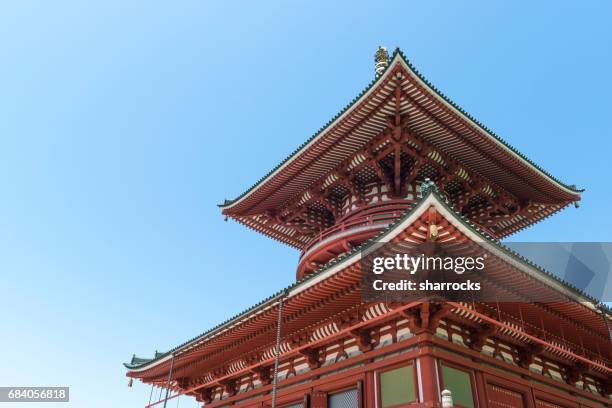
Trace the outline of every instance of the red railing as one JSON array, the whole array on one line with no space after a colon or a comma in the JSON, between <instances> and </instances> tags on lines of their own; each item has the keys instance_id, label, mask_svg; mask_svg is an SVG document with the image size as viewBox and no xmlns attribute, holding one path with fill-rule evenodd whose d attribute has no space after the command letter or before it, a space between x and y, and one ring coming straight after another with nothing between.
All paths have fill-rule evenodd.
<instances>
[{"instance_id":1,"label":"red railing","mask_svg":"<svg viewBox=\"0 0 612 408\"><path fill-rule=\"evenodd\" d=\"M394 221L400 217L403 212L396 210L391 212L383 212L356 217L355 218L351 217L345 221L334 225L318 234L313 241L304 248L301 257L302 257L314 247L325 239L340 232L363 226L379 224L382 224L389 221Z\"/></svg>"}]
</instances>

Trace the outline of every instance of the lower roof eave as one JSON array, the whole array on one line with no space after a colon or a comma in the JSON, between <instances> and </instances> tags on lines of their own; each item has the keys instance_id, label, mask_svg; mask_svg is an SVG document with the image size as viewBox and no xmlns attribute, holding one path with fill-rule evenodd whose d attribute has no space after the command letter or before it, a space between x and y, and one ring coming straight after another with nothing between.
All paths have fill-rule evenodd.
<instances>
[{"instance_id":1,"label":"lower roof eave","mask_svg":"<svg viewBox=\"0 0 612 408\"><path fill-rule=\"evenodd\" d=\"M136 377L150 369L168 362L175 356L183 353L214 337L250 318L262 311L276 306L281 298L288 299L327 279L331 276L361 260L361 251L376 243L385 243L390 241L419 218L425 210L432 206L437 210L458 229L473 241L482 245L501 259L532 277L599 315L603 313L600 309L600 303L533 264L499 243L492 237L481 231L461 215L457 213L443 197L432 188L424 192L425 196L413 207L406 211L405 215L385 230L359 247L324 266L318 271L306 277L272 296L263 302L180 346L172 350L161 357L137 367L126 365L129 370L127 376ZM604 307L608 314L610 310Z\"/></svg>"}]
</instances>

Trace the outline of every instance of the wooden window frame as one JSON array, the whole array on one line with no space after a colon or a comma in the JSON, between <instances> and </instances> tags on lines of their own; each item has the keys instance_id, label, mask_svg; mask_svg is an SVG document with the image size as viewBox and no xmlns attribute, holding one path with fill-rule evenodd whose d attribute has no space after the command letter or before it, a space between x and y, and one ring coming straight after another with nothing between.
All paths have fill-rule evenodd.
<instances>
[{"instance_id":1,"label":"wooden window frame","mask_svg":"<svg viewBox=\"0 0 612 408\"><path fill-rule=\"evenodd\" d=\"M467 367L451 362L444 360L438 360L438 368L437 372L438 378L438 382L441 392L446 388L444 384L443 373L443 366L445 365L456 370L464 372L468 374L470 381L470 385L474 407L479 407L486 406L486 404L482 404L479 397L477 392L476 381L476 377L474 372L471 368ZM461 408L470 408L470 407L458 404L454 402L454 407Z\"/></svg>"},{"instance_id":2,"label":"wooden window frame","mask_svg":"<svg viewBox=\"0 0 612 408\"><path fill-rule=\"evenodd\" d=\"M375 371L374 376L376 379L376 403L378 408L382 408L382 391L381 374L386 372L405 367L411 367L413 374L413 387L415 396L415 400L404 404L396 404L385 408L400 408L413 406L420 403L420 398L417 369L415 360L410 360L408 361L401 361L391 365L382 368Z\"/></svg>"}]
</instances>

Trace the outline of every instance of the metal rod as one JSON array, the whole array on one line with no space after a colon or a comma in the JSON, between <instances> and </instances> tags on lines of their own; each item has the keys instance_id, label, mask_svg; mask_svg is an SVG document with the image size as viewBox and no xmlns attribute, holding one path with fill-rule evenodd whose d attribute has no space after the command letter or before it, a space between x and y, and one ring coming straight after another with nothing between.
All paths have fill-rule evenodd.
<instances>
[{"instance_id":1,"label":"metal rod","mask_svg":"<svg viewBox=\"0 0 612 408\"><path fill-rule=\"evenodd\" d=\"M277 331L276 336L274 370L272 393L272 408L276 408L276 402L278 379L279 358L280 354L281 330L282 320L282 313L283 301L284 297L281 297L279 301L278 314Z\"/></svg>"},{"instance_id":2,"label":"metal rod","mask_svg":"<svg viewBox=\"0 0 612 408\"><path fill-rule=\"evenodd\" d=\"M149 404L151 404L153 392L154 388L154 386L152 383L151 388L149 400Z\"/></svg>"},{"instance_id":3,"label":"metal rod","mask_svg":"<svg viewBox=\"0 0 612 408\"><path fill-rule=\"evenodd\" d=\"M170 382L172 377L173 371L174 362L175 356L176 355L172 354L172 359L167 382L165 400L164 398L164 403L163 407L166 408L167 403L170 389Z\"/></svg>"}]
</instances>

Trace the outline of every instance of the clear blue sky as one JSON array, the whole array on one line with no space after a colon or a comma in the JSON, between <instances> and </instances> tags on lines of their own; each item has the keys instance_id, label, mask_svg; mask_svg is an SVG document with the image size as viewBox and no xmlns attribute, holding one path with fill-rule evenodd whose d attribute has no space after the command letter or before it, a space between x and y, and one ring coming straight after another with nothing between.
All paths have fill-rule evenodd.
<instances>
[{"instance_id":1,"label":"clear blue sky","mask_svg":"<svg viewBox=\"0 0 612 408\"><path fill-rule=\"evenodd\" d=\"M581 209L570 208L513 238L517 240L610 241L611 130L612 12L610 2L345 2L238 2L86 2L4 1L0 6L0 334L0 385L70 385L73 407L141 407L148 400L148 388L138 384L128 390L122 364L135 352L144 356L176 346L294 281L297 252L221 217L215 204L241 193L291 152L357 95L373 79L373 54L378 44L401 48L424 75L461 106L561 180L587 188ZM181 400L180 407L196 407L192 401Z\"/></svg>"}]
</instances>

